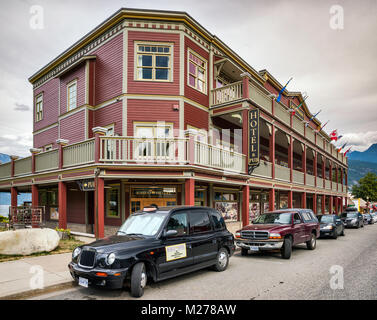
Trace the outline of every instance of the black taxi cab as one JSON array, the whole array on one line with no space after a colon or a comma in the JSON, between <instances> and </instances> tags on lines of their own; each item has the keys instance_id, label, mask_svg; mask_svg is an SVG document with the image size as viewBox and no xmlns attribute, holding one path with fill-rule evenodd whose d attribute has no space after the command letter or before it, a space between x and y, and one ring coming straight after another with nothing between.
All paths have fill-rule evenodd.
<instances>
[{"instance_id":1,"label":"black taxi cab","mask_svg":"<svg viewBox=\"0 0 377 320\"><path fill-rule=\"evenodd\" d=\"M72 260L68 265L71 275L78 284L85 287L95 285L112 288L121 288L125 285L129 284L132 297L139 297L143 295L147 281L152 280L156 282L208 267L212 267L217 271L223 271L227 268L229 261L235 250L234 237L227 229L223 218L219 212L212 208L188 206L160 207L150 206L132 214L119 229L115 235L75 248L72 254Z\"/></svg>"}]
</instances>

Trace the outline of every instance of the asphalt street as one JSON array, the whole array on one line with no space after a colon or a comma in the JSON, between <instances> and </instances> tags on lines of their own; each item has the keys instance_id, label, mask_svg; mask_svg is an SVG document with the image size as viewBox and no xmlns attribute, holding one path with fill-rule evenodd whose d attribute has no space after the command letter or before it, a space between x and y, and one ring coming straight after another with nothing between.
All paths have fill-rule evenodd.
<instances>
[{"instance_id":1,"label":"asphalt street","mask_svg":"<svg viewBox=\"0 0 377 320\"><path fill-rule=\"evenodd\" d=\"M295 247L290 260L282 260L279 253L250 254L246 257L241 256L239 250L231 259L228 269L221 273L207 269L158 283L149 283L142 298L150 300L159 299L224 299L228 300L237 299L317 299L377 299L377 225L367 225L360 229L346 229L346 235L337 239L318 239L317 248L313 251L307 250L305 244ZM103 289L76 287L72 289L52 293L42 296L35 297L32 299L86 300L133 299L127 289L111 291Z\"/></svg>"}]
</instances>

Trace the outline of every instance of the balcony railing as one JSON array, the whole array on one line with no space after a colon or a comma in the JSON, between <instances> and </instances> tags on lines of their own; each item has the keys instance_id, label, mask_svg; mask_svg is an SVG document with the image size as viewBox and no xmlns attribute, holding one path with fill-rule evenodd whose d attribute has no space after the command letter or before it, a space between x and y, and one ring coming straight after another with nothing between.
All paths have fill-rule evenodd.
<instances>
[{"instance_id":1,"label":"balcony railing","mask_svg":"<svg viewBox=\"0 0 377 320\"><path fill-rule=\"evenodd\" d=\"M94 153L95 143L94 139L90 139L83 142L77 143L63 147L63 167L75 166L94 162Z\"/></svg>"},{"instance_id":2,"label":"balcony railing","mask_svg":"<svg viewBox=\"0 0 377 320\"><path fill-rule=\"evenodd\" d=\"M286 181L290 181L290 169L286 167L276 164L275 165L275 178L278 179Z\"/></svg>"},{"instance_id":3,"label":"balcony railing","mask_svg":"<svg viewBox=\"0 0 377 320\"><path fill-rule=\"evenodd\" d=\"M59 165L59 153L58 149L57 149L45 152L36 155L35 158L35 171L38 172L50 170L58 169Z\"/></svg>"},{"instance_id":4,"label":"balcony railing","mask_svg":"<svg viewBox=\"0 0 377 320\"><path fill-rule=\"evenodd\" d=\"M265 177L271 178L272 176L272 163L267 161L261 161L260 165L256 168L255 169L252 174L253 175Z\"/></svg>"},{"instance_id":5,"label":"balcony railing","mask_svg":"<svg viewBox=\"0 0 377 320\"><path fill-rule=\"evenodd\" d=\"M212 90L212 101L214 105L221 104L241 99L243 95L242 94L242 81L232 83L216 89Z\"/></svg>"},{"instance_id":6,"label":"balcony railing","mask_svg":"<svg viewBox=\"0 0 377 320\"><path fill-rule=\"evenodd\" d=\"M306 184L310 186L313 186L314 188L315 184L315 176L308 174L306 174Z\"/></svg>"}]
</instances>

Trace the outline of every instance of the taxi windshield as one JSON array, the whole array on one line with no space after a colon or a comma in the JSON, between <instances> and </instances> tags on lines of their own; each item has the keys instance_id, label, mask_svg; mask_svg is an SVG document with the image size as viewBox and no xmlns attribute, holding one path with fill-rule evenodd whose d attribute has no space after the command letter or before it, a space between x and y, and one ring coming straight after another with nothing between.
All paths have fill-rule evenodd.
<instances>
[{"instance_id":1,"label":"taxi windshield","mask_svg":"<svg viewBox=\"0 0 377 320\"><path fill-rule=\"evenodd\" d=\"M157 233L161 226L164 220L168 214L167 212L161 212L157 213L150 213L134 214L129 217L120 228L118 231L118 235L136 235L153 236Z\"/></svg>"},{"instance_id":2,"label":"taxi windshield","mask_svg":"<svg viewBox=\"0 0 377 320\"><path fill-rule=\"evenodd\" d=\"M291 213L270 213L266 214L263 214L257 217L253 222L253 224L290 224L291 222Z\"/></svg>"}]
</instances>

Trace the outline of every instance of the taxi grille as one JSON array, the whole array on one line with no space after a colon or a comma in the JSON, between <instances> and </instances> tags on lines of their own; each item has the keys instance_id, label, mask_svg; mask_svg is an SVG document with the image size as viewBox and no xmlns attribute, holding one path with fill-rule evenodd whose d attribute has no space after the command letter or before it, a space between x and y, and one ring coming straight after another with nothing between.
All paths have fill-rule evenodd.
<instances>
[{"instance_id":1,"label":"taxi grille","mask_svg":"<svg viewBox=\"0 0 377 320\"><path fill-rule=\"evenodd\" d=\"M245 231L241 231L241 236L242 238L258 240L263 240L268 239L269 235L269 233L265 231L259 231L243 230Z\"/></svg>"},{"instance_id":2,"label":"taxi grille","mask_svg":"<svg viewBox=\"0 0 377 320\"><path fill-rule=\"evenodd\" d=\"M80 258L80 262L78 263L82 266L87 267L92 267L94 266L95 256L95 251L93 250L83 250L81 253Z\"/></svg>"}]
</instances>

